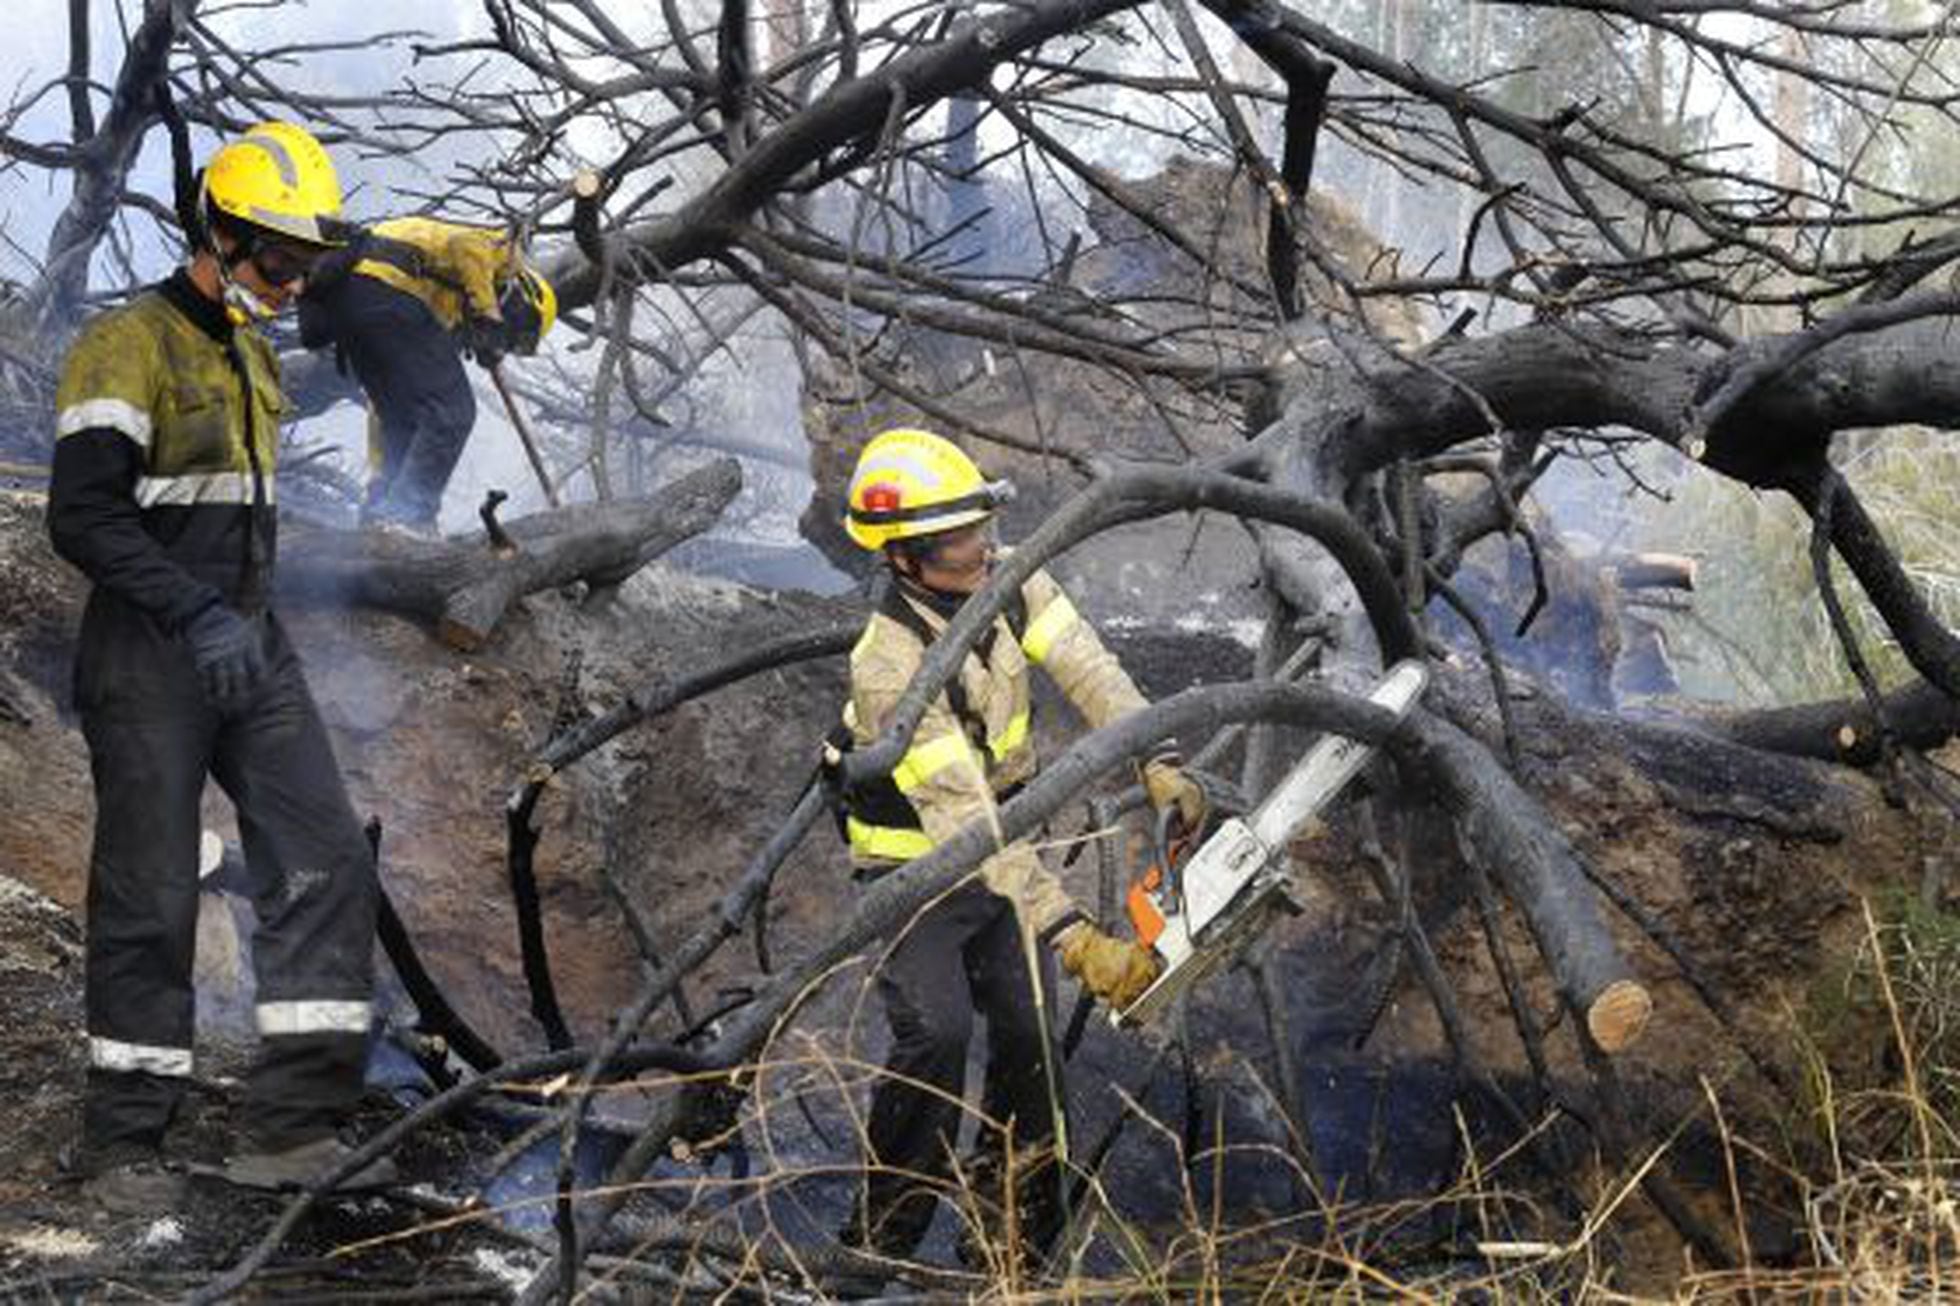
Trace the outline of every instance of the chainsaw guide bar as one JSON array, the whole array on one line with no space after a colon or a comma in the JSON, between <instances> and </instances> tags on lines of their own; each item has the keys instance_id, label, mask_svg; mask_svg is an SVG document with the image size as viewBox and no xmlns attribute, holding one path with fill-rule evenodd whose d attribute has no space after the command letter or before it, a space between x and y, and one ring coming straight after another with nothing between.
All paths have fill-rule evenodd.
<instances>
[{"instance_id":1,"label":"chainsaw guide bar","mask_svg":"<svg viewBox=\"0 0 1960 1306\"><path fill-rule=\"evenodd\" d=\"M1374 754L1372 746L1346 736L1323 734L1246 819L1228 819L1171 875L1154 866L1130 891L1130 914L1141 941L1153 948L1164 967L1152 985L1128 1007L1110 1014L1111 1023L1128 1029L1147 1024L1163 1014L1197 983L1229 965L1280 916L1298 914L1288 853L1289 841L1332 802ZM1425 664L1413 659L1396 663L1369 694L1369 701L1403 718L1429 682Z\"/></svg>"}]
</instances>

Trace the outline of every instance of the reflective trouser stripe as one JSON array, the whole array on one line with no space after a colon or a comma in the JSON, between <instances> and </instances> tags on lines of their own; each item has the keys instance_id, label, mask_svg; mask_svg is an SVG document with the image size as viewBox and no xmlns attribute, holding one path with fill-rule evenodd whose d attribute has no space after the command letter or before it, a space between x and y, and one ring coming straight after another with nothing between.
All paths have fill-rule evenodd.
<instances>
[{"instance_id":1,"label":"reflective trouser stripe","mask_svg":"<svg viewBox=\"0 0 1960 1306\"><path fill-rule=\"evenodd\" d=\"M256 1008L257 1025L261 1035L270 1036L339 1033L365 1034L369 1028L370 1004L364 1001L340 1000L296 1000L259 1003Z\"/></svg>"},{"instance_id":2,"label":"reflective trouser stripe","mask_svg":"<svg viewBox=\"0 0 1960 1306\"><path fill-rule=\"evenodd\" d=\"M892 772L892 779L902 793L909 794L950 765L961 762L973 763L972 750L962 734L946 734L913 746L901 759Z\"/></svg>"},{"instance_id":3,"label":"reflective trouser stripe","mask_svg":"<svg viewBox=\"0 0 1960 1306\"><path fill-rule=\"evenodd\" d=\"M98 1036L89 1036L89 1065L95 1069L120 1072L140 1071L162 1076L187 1077L192 1074L193 1056L191 1049L137 1044Z\"/></svg>"},{"instance_id":4,"label":"reflective trouser stripe","mask_svg":"<svg viewBox=\"0 0 1960 1306\"><path fill-rule=\"evenodd\" d=\"M136 482L135 497L139 506L145 508L163 505L247 505L259 502L276 503L275 479L269 474L263 478L264 497L255 496L252 473L230 471L212 473L193 473L170 476L141 476Z\"/></svg>"},{"instance_id":5,"label":"reflective trouser stripe","mask_svg":"<svg viewBox=\"0 0 1960 1306\"><path fill-rule=\"evenodd\" d=\"M1031 623L1021 642L1024 651L1030 660L1038 665L1044 662L1056 640L1077 623L1079 616L1073 604L1066 595L1058 593Z\"/></svg>"},{"instance_id":6,"label":"reflective trouser stripe","mask_svg":"<svg viewBox=\"0 0 1960 1306\"><path fill-rule=\"evenodd\" d=\"M936 844L923 830L872 825L848 815L846 821L848 839L852 851L861 856L897 862L909 861L931 852Z\"/></svg>"},{"instance_id":7,"label":"reflective trouser stripe","mask_svg":"<svg viewBox=\"0 0 1960 1306\"><path fill-rule=\"evenodd\" d=\"M85 430L103 428L118 431L146 450L152 442L153 422L150 414L125 400L110 398L96 398L69 405L60 411L57 421L57 437L65 437Z\"/></svg>"}]
</instances>

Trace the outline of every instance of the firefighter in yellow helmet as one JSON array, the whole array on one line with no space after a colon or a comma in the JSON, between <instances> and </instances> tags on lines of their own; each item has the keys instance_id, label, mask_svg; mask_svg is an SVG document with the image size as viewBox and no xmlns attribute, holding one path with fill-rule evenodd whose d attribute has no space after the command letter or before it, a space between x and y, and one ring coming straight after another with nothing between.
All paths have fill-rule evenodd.
<instances>
[{"instance_id":1,"label":"firefighter in yellow helmet","mask_svg":"<svg viewBox=\"0 0 1960 1306\"><path fill-rule=\"evenodd\" d=\"M1025 1162L1055 1136L1044 1069L1055 1049L1043 1045L1029 961L1052 987L1050 950L1091 993L1121 1007L1136 999L1157 974L1153 954L1137 943L1110 937L1086 919L1028 842L1015 842L983 862L977 877L926 909L882 955L878 983L892 1033L887 1071L874 1089L869 1117L867 1186L846 1240L900 1258L922 1239L935 1207L932 1181L948 1174L960 1121L968 1043L975 1012L986 1018L989 1047L983 1110L992 1119L1012 1122L1015 1152ZM869 880L917 856L1002 802L1035 774L1028 669L1041 666L1094 728L1143 707L1146 701L1053 577L1038 570L931 706L891 776L846 795L845 827L856 875ZM993 518L1009 487L988 481L960 448L928 431L903 429L880 433L863 448L849 490L845 530L860 547L884 554L892 582L852 653L846 724L857 747L881 734L928 649L967 597L986 583L995 554ZM1203 794L1167 754L1143 767L1150 799L1195 827L1203 818ZM1055 1178L1035 1167L1021 1189L1024 1233L1034 1248L1057 1232ZM1004 1141L989 1130L981 1156L997 1155Z\"/></svg>"},{"instance_id":2,"label":"firefighter in yellow helmet","mask_svg":"<svg viewBox=\"0 0 1960 1306\"><path fill-rule=\"evenodd\" d=\"M533 354L557 319L557 294L542 274L527 264L508 231L425 217L402 217L369 226L310 284L299 314L303 341L309 348L333 347L344 370L350 368L370 404L370 480L363 517L370 525L424 534L434 533L444 493L473 430L476 400L462 360L466 353L490 369L507 353Z\"/></svg>"},{"instance_id":3,"label":"firefighter in yellow helmet","mask_svg":"<svg viewBox=\"0 0 1960 1306\"><path fill-rule=\"evenodd\" d=\"M97 793L88 891L86 973L87 1081L77 1164L89 1194L111 1210L153 1212L172 1203L184 1182L162 1148L191 1076L201 797L210 776L235 803L260 923L253 941L260 1054L246 1085L242 1149L226 1172L242 1183L309 1181L347 1155L334 1131L361 1091L368 1029L377 894L368 849L293 648L268 606L276 542L276 465L283 404L276 355L251 322L286 308L317 261L342 239L340 186L328 154L302 127L268 121L221 147L203 173L187 266L86 325L67 355L60 380L48 522L53 545L92 582L78 642L74 687ZM357 1182L386 1180L378 1168Z\"/></svg>"}]
</instances>

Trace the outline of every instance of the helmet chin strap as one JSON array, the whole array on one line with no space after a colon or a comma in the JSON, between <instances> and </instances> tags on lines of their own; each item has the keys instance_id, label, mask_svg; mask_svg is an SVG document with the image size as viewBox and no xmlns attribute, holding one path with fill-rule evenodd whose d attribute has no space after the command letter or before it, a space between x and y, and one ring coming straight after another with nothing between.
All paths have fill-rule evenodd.
<instances>
[{"instance_id":1,"label":"helmet chin strap","mask_svg":"<svg viewBox=\"0 0 1960 1306\"><path fill-rule=\"evenodd\" d=\"M216 222L207 217L202 226L202 247L211 254L216 265L222 300L233 323L239 325L270 320L277 316L275 311L233 276L233 268L250 258L255 251L256 243L249 235L233 235L234 248L228 253L221 247L217 237ZM209 212L208 198L200 207Z\"/></svg>"},{"instance_id":2,"label":"helmet chin strap","mask_svg":"<svg viewBox=\"0 0 1960 1306\"><path fill-rule=\"evenodd\" d=\"M219 253L216 260L223 301L234 323L242 325L257 321L265 321L276 317L275 311L256 295L232 276L231 269L250 254L239 255L229 258Z\"/></svg>"}]
</instances>

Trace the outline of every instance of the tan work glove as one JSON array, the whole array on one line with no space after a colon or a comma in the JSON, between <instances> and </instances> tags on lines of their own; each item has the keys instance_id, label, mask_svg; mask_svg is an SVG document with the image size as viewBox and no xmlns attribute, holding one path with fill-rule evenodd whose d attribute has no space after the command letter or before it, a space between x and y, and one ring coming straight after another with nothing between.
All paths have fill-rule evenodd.
<instances>
[{"instance_id":1,"label":"tan work glove","mask_svg":"<svg viewBox=\"0 0 1960 1306\"><path fill-rule=\"evenodd\" d=\"M1141 943L1114 938L1088 922L1076 922L1057 935L1054 944L1065 970L1091 993L1119 1010L1129 1007L1157 978L1160 968L1156 955Z\"/></svg>"},{"instance_id":2,"label":"tan work glove","mask_svg":"<svg viewBox=\"0 0 1960 1306\"><path fill-rule=\"evenodd\" d=\"M1186 832L1195 832L1200 828L1208 812L1208 803L1200 786L1188 777L1175 761L1161 757L1145 763L1143 767L1143 783L1150 805L1160 814L1175 808Z\"/></svg>"}]
</instances>

